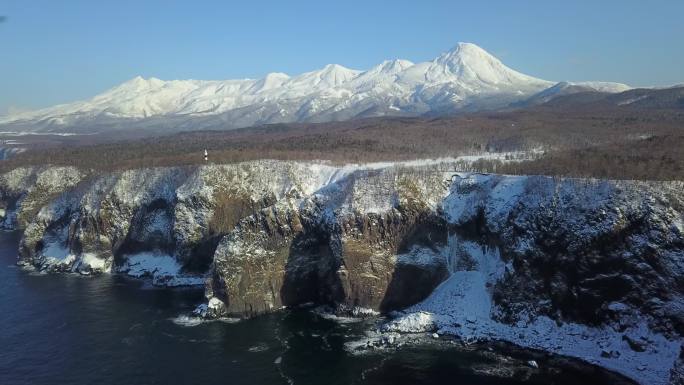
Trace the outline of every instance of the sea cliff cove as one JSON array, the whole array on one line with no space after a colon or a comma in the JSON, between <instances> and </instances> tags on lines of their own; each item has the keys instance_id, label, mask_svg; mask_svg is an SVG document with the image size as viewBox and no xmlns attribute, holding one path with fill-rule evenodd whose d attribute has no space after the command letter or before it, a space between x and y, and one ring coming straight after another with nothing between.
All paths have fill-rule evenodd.
<instances>
[{"instance_id":1,"label":"sea cliff cove","mask_svg":"<svg viewBox=\"0 0 684 385\"><path fill-rule=\"evenodd\" d=\"M3 271L5 324L34 322L37 309L47 309L54 322L42 331L47 350L59 338L99 338L112 347L111 356L80 364L68 352L59 358L97 382L117 355L133 349L138 355L158 344L179 351L205 351L209 361L199 377L223 370L236 374L258 369L261 383L316 383L325 377L309 362L327 356L346 373L338 383L411 383L422 376L433 379L460 378L495 383L618 383L667 384L680 371L682 297L679 289L684 244L681 182L619 181L453 172L455 159L335 166L326 163L263 160L224 165L143 169L97 174L73 167L31 167L15 169L0 176L0 197L5 208L3 226L10 231L3 236ZM165 382L144 366L149 356L134 364L134 382ZM24 348L20 334L7 334L18 364ZM180 357L164 357L175 368L163 375L196 375L172 364ZM52 383L61 365L47 364L45 383ZM17 376L6 378L6 383L19 383ZM411 375L398 375L415 364Z\"/></svg>"}]
</instances>

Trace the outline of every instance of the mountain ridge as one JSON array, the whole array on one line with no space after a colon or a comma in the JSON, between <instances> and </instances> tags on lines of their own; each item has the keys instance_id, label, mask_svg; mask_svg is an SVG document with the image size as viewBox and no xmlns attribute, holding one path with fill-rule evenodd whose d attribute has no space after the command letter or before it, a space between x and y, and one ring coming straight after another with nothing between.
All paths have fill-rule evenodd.
<instances>
[{"instance_id":1,"label":"mountain ridge","mask_svg":"<svg viewBox=\"0 0 684 385\"><path fill-rule=\"evenodd\" d=\"M94 125L104 123L115 129L119 120L126 120L126 125L152 117L187 118L218 117L225 128L237 128L269 123L338 121L371 116L416 116L501 108L525 100L558 84L533 77L511 69L485 50L472 43L460 43L430 61L415 63L403 59L387 60L366 71L350 69L338 64L329 64L320 69L293 76L276 71L258 79L204 80L163 80L153 77L147 79L138 76L89 99L3 117L0 117L0 127L5 131L16 129L23 131L48 132L66 131L84 132ZM586 82L581 84L583 90L588 89L604 92L614 92L631 88L619 83ZM201 128L199 123L185 121L182 125L184 130Z\"/></svg>"}]
</instances>

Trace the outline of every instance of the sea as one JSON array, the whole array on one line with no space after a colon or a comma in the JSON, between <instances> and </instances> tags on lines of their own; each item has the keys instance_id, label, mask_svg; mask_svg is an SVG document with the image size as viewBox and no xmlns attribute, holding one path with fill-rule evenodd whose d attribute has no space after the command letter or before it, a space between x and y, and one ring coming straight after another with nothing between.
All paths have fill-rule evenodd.
<instances>
[{"instance_id":1,"label":"sea","mask_svg":"<svg viewBox=\"0 0 684 385\"><path fill-rule=\"evenodd\" d=\"M288 309L247 320L228 319L208 322L192 317L192 311L203 299L202 288L158 288L146 281L107 274L92 276L72 274L48 274L27 270L16 265L17 251L20 236L19 232L0 232L0 385L83 384L103 385L184 384L325 384L486 384L613 384L615 376L602 369L533 352L502 350L484 346L466 348L454 341L433 341L427 336L424 343L416 343L389 349L355 351L348 346L355 341L362 341L381 319L355 319L335 317L310 309ZM539 368L532 368L528 362L533 359Z\"/></svg>"}]
</instances>

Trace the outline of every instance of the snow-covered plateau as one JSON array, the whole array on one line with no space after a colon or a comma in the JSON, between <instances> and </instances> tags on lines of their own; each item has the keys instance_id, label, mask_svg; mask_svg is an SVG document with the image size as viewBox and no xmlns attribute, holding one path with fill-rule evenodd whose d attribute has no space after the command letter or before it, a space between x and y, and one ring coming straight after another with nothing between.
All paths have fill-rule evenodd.
<instances>
[{"instance_id":1,"label":"snow-covered plateau","mask_svg":"<svg viewBox=\"0 0 684 385\"><path fill-rule=\"evenodd\" d=\"M143 169L97 174L71 167L21 167L0 176L0 203L4 209L2 227L23 230L18 263L45 272L124 274L149 279L154 285L204 285L207 300L193 317L179 321L197 324L208 318L249 317L287 307L311 304L340 309L351 315L385 315L376 337L391 342L414 335L448 336L466 341L499 341L581 359L623 374L642 384L681 384L684 378L681 335L684 328L684 182L617 181L483 174L458 171L469 158L338 166L323 162L262 161L193 167Z\"/></svg>"},{"instance_id":2,"label":"snow-covered plateau","mask_svg":"<svg viewBox=\"0 0 684 385\"><path fill-rule=\"evenodd\" d=\"M0 117L0 131L19 133L85 133L123 129L175 131L214 128L235 128L274 123L339 121L355 118L386 116L419 116L508 107L512 104L544 102L558 95L584 91L621 92L631 88L623 84L603 82L557 83L535 78L508 68L499 60L475 44L459 42L455 47L430 61L415 63L405 60L385 61L366 71L353 70L334 64L292 77L283 73L270 73L263 78L213 81L197 80L165 80L137 77L88 100Z\"/></svg>"}]
</instances>

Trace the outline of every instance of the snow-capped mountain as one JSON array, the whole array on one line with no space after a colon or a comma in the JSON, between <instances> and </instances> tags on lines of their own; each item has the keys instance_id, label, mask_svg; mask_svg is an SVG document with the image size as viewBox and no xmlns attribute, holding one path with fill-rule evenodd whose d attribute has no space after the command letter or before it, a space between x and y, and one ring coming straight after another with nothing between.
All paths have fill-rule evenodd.
<instances>
[{"instance_id":1,"label":"snow-capped mountain","mask_svg":"<svg viewBox=\"0 0 684 385\"><path fill-rule=\"evenodd\" d=\"M481 48L471 43L459 43L451 50L430 61L415 64L405 60L386 61L366 71L352 70L336 64L327 65L322 69L291 77L283 73L271 73L262 78L218 81L182 80L165 81L158 79L137 77L90 99L0 118L0 124L4 130L37 131L68 131L79 132L109 128L132 128L136 123L165 125L169 130L205 128L211 126L234 128L269 123L296 122L321 122L373 116L411 116L497 108L527 99L551 87L554 83L522 74L507 67L499 60ZM581 86L602 91L611 91L629 87L602 83L586 83Z\"/></svg>"}]
</instances>

